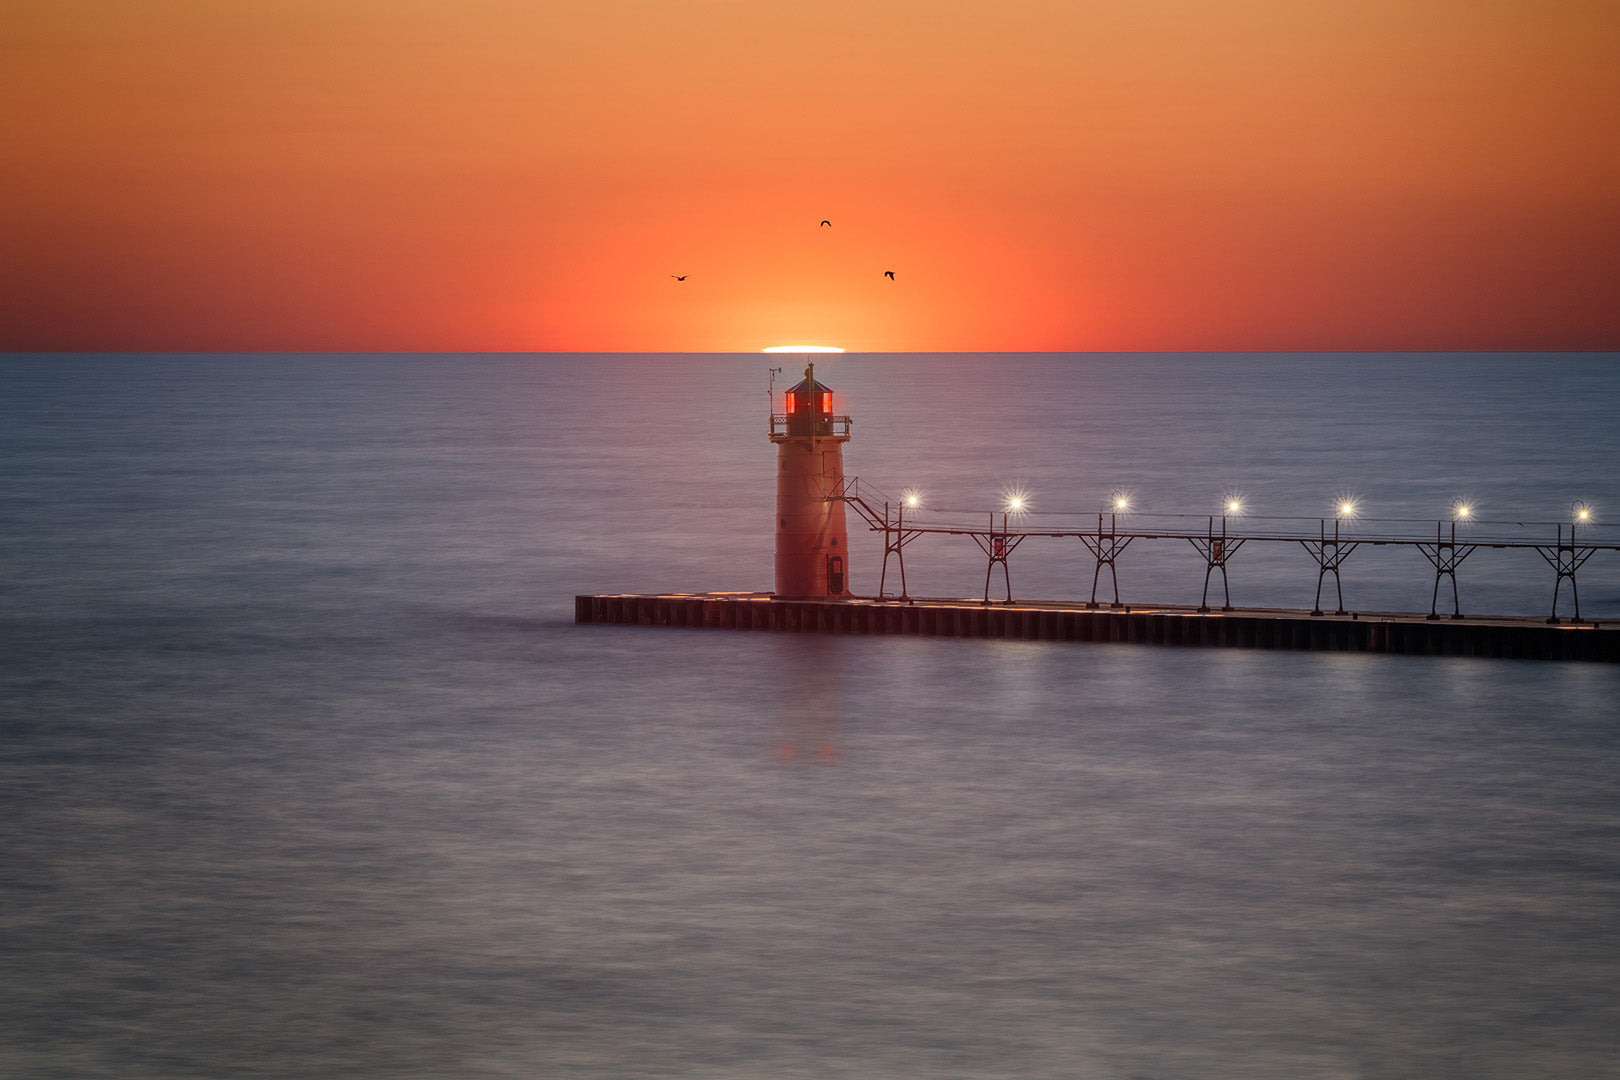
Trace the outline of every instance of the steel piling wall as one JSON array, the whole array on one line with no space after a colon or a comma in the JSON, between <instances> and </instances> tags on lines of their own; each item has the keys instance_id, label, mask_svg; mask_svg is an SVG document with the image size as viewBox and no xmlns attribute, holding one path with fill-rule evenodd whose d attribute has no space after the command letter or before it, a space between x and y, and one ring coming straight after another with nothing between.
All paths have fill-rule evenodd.
<instances>
[{"instance_id":1,"label":"steel piling wall","mask_svg":"<svg viewBox=\"0 0 1620 1080\"><path fill-rule=\"evenodd\" d=\"M866 635L890 635L1076 642L1110 642L1199 647L1220 647L1555 660L1620 661L1620 628L1589 625L1549 625L1529 620L1428 621L1419 616L1340 618L1266 611L1199 614L1194 612L1089 610L1080 607L995 605L930 602L779 600L762 595L576 595L575 623Z\"/></svg>"}]
</instances>

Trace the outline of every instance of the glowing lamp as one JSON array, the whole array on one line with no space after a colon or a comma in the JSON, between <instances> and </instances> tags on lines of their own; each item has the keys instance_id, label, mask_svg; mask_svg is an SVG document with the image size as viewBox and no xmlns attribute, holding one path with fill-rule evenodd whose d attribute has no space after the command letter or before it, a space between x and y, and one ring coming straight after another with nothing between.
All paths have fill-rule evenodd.
<instances>
[{"instance_id":1,"label":"glowing lamp","mask_svg":"<svg viewBox=\"0 0 1620 1080\"><path fill-rule=\"evenodd\" d=\"M805 368L805 379L785 392L783 412L786 418L789 435L832 436L835 419L833 393L831 389L814 378L813 364Z\"/></svg>"}]
</instances>

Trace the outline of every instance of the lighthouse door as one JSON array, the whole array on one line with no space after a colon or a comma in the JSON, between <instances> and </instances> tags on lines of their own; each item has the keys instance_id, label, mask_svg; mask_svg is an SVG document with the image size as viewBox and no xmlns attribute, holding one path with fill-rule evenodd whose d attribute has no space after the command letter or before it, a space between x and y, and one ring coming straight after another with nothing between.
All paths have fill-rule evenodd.
<instances>
[{"instance_id":1,"label":"lighthouse door","mask_svg":"<svg viewBox=\"0 0 1620 1080\"><path fill-rule=\"evenodd\" d=\"M828 556L828 585L829 595L841 595L844 591L844 581L843 560L841 556Z\"/></svg>"}]
</instances>

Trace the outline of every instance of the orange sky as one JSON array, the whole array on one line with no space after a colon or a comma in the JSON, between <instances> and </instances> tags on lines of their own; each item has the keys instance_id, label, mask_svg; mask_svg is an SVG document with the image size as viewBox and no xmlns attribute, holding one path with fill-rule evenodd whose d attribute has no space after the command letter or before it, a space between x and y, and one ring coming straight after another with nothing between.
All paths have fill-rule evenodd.
<instances>
[{"instance_id":1,"label":"orange sky","mask_svg":"<svg viewBox=\"0 0 1620 1080\"><path fill-rule=\"evenodd\" d=\"M1007 350L1620 348L1620 2L1605 0L580 0L9 0L0 11L0 349L727 351L812 341L862 351Z\"/></svg>"}]
</instances>

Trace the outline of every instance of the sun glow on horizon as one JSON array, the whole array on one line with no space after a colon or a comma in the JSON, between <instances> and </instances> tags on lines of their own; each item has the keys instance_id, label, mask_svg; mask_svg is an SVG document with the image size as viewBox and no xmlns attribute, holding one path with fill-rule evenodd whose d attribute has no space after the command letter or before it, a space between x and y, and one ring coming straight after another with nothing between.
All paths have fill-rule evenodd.
<instances>
[{"instance_id":1,"label":"sun glow on horizon","mask_svg":"<svg viewBox=\"0 0 1620 1080\"><path fill-rule=\"evenodd\" d=\"M856 354L1612 350L1620 346L1620 308L1602 283L1617 279L1615 101L1620 101L1614 0L1420 0L1085 3L1033 0L999 8L890 1L822 8L749 0L732 3L238 3L10 0L0 18L8 72L0 112L9 165L0 168L0 351L752 353L774 336L766 355L844 352L807 336L844 338Z\"/></svg>"}]
</instances>

